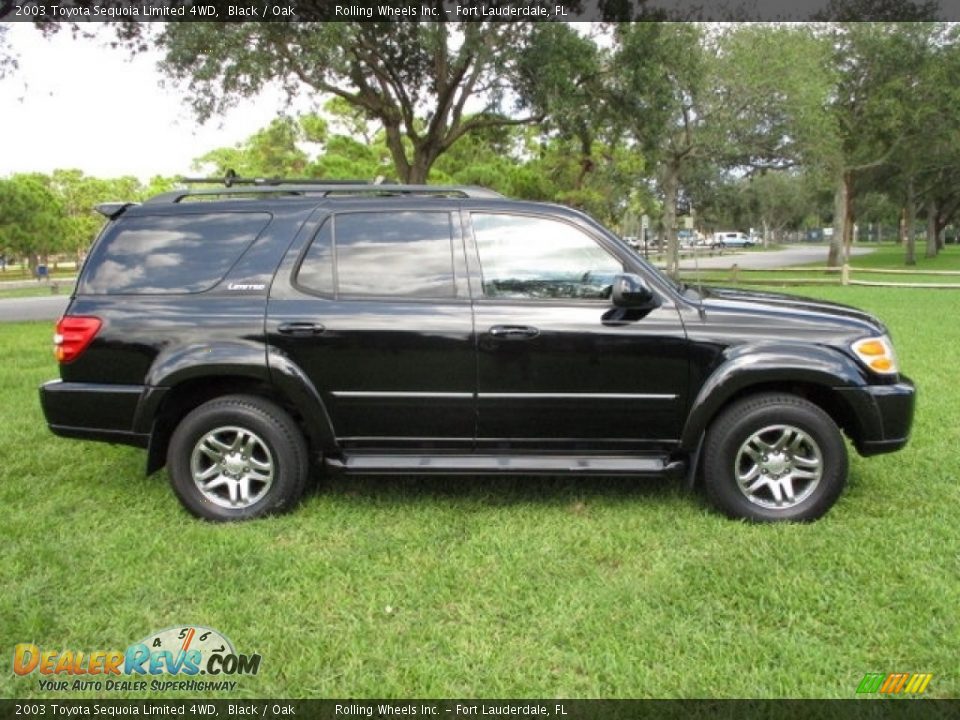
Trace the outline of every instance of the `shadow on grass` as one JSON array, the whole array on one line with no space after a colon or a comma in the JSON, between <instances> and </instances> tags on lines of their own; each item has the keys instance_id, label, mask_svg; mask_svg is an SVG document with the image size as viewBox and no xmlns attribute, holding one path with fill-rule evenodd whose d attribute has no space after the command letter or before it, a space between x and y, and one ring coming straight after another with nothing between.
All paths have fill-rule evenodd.
<instances>
[{"instance_id":1,"label":"shadow on grass","mask_svg":"<svg viewBox=\"0 0 960 720\"><path fill-rule=\"evenodd\" d=\"M694 507L703 504L702 492L688 490L682 480L663 477L613 476L475 475L350 475L326 473L314 470L303 498L305 503L321 499L340 505L359 507L388 504L428 507L432 501L450 505L515 506L529 505L566 506L608 500L657 506L675 502L678 498ZM138 466L138 472L129 473L129 491L135 493L137 487L168 491L170 479L166 467L146 477Z\"/></svg>"},{"instance_id":2,"label":"shadow on grass","mask_svg":"<svg viewBox=\"0 0 960 720\"><path fill-rule=\"evenodd\" d=\"M648 500L666 499L688 494L680 481L668 478L616 476L516 476L448 475L413 476L391 475L328 475L320 477L308 490L307 497L324 496L361 503L378 502L417 503L435 499L491 505L506 505L540 503L548 505L568 503L577 500L596 500L606 498Z\"/></svg>"}]
</instances>

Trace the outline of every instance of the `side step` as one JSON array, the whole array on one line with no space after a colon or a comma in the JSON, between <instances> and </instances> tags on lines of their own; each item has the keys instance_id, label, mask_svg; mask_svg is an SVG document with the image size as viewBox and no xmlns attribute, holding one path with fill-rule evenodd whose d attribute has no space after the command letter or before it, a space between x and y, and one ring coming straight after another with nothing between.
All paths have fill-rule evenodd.
<instances>
[{"instance_id":1,"label":"side step","mask_svg":"<svg viewBox=\"0 0 960 720\"><path fill-rule=\"evenodd\" d=\"M341 458L324 458L326 467L335 472L366 474L406 474L410 473L465 474L557 474L576 473L606 475L681 475L685 466L683 462L670 460L665 456L583 455L508 455L482 454L443 454L431 455L409 454L363 454L346 454Z\"/></svg>"}]
</instances>

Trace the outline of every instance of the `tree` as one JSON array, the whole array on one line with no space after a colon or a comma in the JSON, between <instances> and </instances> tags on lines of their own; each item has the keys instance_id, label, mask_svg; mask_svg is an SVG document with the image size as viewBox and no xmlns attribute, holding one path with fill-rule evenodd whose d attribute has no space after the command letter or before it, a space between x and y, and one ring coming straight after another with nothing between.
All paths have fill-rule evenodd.
<instances>
[{"instance_id":1,"label":"tree","mask_svg":"<svg viewBox=\"0 0 960 720\"><path fill-rule=\"evenodd\" d=\"M901 238L905 248L905 264L916 263L914 219L923 214L927 215L927 256L936 255L943 229L957 211L957 172L960 162L957 140L960 135L960 99L954 79L960 70L960 43L957 28L947 23L854 23L830 26L826 35L833 47L837 81L829 112L836 120L836 152L822 163L836 178L834 229L829 262L837 265L851 241L858 193L884 192L901 207Z\"/></svg>"},{"instance_id":2,"label":"tree","mask_svg":"<svg viewBox=\"0 0 960 720\"><path fill-rule=\"evenodd\" d=\"M532 30L530 50L520 57L516 91L538 108L549 108L549 113L540 124L540 131L545 140L554 137L566 142L566 150L574 152L578 168L570 186L572 204L577 205L576 196L583 191L588 177L597 167L595 154L599 147L598 141L609 128L612 115L605 101L606 83L610 68L605 56L592 38L579 34L568 25L556 23L538 23ZM607 135L607 144L615 141Z\"/></svg>"},{"instance_id":3,"label":"tree","mask_svg":"<svg viewBox=\"0 0 960 720\"><path fill-rule=\"evenodd\" d=\"M802 173L786 170L763 173L751 179L746 192L752 212L757 219L762 230L763 246L767 246L788 226L799 227L805 215L814 204L809 178Z\"/></svg>"},{"instance_id":4,"label":"tree","mask_svg":"<svg viewBox=\"0 0 960 720\"><path fill-rule=\"evenodd\" d=\"M960 203L960 94L955 79L960 69L960 30L951 24L929 24L923 27L926 31L908 102L906 123L911 142L903 144L894 155L892 163L915 187L919 203L924 206L927 224L925 257L935 257L943 245L943 230L956 214ZM908 244L907 264L915 263L912 244Z\"/></svg>"},{"instance_id":5,"label":"tree","mask_svg":"<svg viewBox=\"0 0 960 720\"><path fill-rule=\"evenodd\" d=\"M240 177L279 177L302 176L309 161L307 154L297 145L305 139L301 124L289 117L278 117L265 128L255 133L246 140L233 147L212 150L194 161L194 168L201 169L205 166L213 166L215 175L222 176L229 170L234 170Z\"/></svg>"},{"instance_id":6,"label":"tree","mask_svg":"<svg viewBox=\"0 0 960 720\"><path fill-rule=\"evenodd\" d=\"M256 95L268 82L279 81L290 98L303 94L313 97L333 95L380 124L400 181L424 183L434 162L463 136L484 128L525 124L541 119L546 111L539 100L510 94L518 85L519 60L527 53L536 52L539 35L526 23L469 22L459 23L368 22L358 23L169 23L152 40L165 52L164 71L187 85L190 102L201 121L225 110L239 98ZM439 6L440 0L426 0L425 4Z\"/></svg>"},{"instance_id":7,"label":"tree","mask_svg":"<svg viewBox=\"0 0 960 720\"><path fill-rule=\"evenodd\" d=\"M796 30L763 25L739 27L729 32L691 24L652 24L620 25L616 31L616 103L634 140L656 163L658 180L663 197L663 223L668 245L667 271L673 273L678 267L678 252L676 208L682 185L700 167L712 167L719 172L734 170L741 175L801 163L822 124L818 111L828 90L818 69L823 59L817 46Z\"/></svg>"},{"instance_id":8,"label":"tree","mask_svg":"<svg viewBox=\"0 0 960 720\"><path fill-rule=\"evenodd\" d=\"M383 132L375 133L364 143L351 136L329 132L330 125L340 125L320 115L309 114L295 118L278 118L269 125L233 147L219 148L206 153L193 161L193 167L198 171L219 177L232 170L242 177L307 177L329 179L352 179L366 181L390 174L390 154L385 145ZM333 121L344 119L335 115Z\"/></svg>"},{"instance_id":9,"label":"tree","mask_svg":"<svg viewBox=\"0 0 960 720\"><path fill-rule=\"evenodd\" d=\"M31 273L35 272L40 258L59 249L67 230L62 204L49 186L49 178L35 174L18 174L6 179L0 179L0 245L6 253L27 258Z\"/></svg>"},{"instance_id":10,"label":"tree","mask_svg":"<svg viewBox=\"0 0 960 720\"><path fill-rule=\"evenodd\" d=\"M17 62L15 57L10 48L9 42L7 35L9 28L0 24L0 80L17 68Z\"/></svg>"},{"instance_id":11,"label":"tree","mask_svg":"<svg viewBox=\"0 0 960 720\"><path fill-rule=\"evenodd\" d=\"M99 203L117 199L111 195L113 190L110 182L84 175L82 171L75 169L66 170L56 169L51 176L51 189L58 199L63 213L64 231L62 250L74 252L78 263L104 223L104 218L93 209Z\"/></svg>"},{"instance_id":12,"label":"tree","mask_svg":"<svg viewBox=\"0 0 960 720\"><path fill-rule=\"evenodd\" d=\"M662 224L667 238L667 272L675 275L678 267L678 242L676 230L676 210L681 174L703 146L702 130L708 114L703 105L705 99L708 67L704 51L702 29L697 25L649 24L617 26L615 30L616 45L611 104L620 110L622 124L638 150L650 156L656 164L659 185L663 196Z\"/></svg>"},{"instance_id":13,"label":"tree","mask_svg":"<svg viewBox=\"0 0 960 720\"><path fill-rule=\"evenodd\" d=\"M911 119L920 75L923 71L930 26L921 24L867 23L850 22L828 26L822 36L831 49L835 86L828 112L833 121L832 134L820 148L818 164L835 179L833 230L827 264L835 267L841 263L852 240L855 202L859 179L890 166L897 153L907 150L912 156L915 145L920 139L916 134L917 125ZM905 165L903 179L910 206L915 194L914 169Z\"/></svg>"}]
</instances>

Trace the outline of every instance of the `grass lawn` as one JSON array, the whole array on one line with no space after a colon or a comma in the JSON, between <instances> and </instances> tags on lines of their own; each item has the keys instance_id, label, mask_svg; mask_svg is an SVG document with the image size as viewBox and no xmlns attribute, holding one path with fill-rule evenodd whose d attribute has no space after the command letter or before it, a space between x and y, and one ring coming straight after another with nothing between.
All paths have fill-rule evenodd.
<instances>
[{"instance_id":1,"label":"grass lawn","mask_svg":"<svg viewBox=\"0 0 960 720\"><path fill-rule=\"evenodd\" d=\"M960 245L949 245L934 258L923 258L924 247L918 243L915 267L904 265L905 249L892 243L861 243L859 247L872 249L871 254L851 256L852 279L859 281L902 283L946 283L960 285L960 275L946 276L907 274L886 274L858 273L857 269L874 269L936 271L960 271ZM744 281L759 280L783 283L802 278L809 278L835 285L840 285L840 275L836 272L816 272L810 268L825 268L828 245L823 244L823 258L812 264L795 266L795 272L740 271L739 280ZM682 270L682 280L693 284L698 276L703 283L730 284L732 280L731 270L727 269L701 269L699 273L690 269ZM734 264L735 258L731 258L730 265Z\"/></svg>"},{"instance_id":2,"label":"grass lawn","mask_svg":"<svg viewBox=\"0 0 960 720\"><path fill-rule=\"evenodd\" d=\"M933 672L927 696L960 696L960 387L952 358L960 340L952 293L851 287L804 289L805 294L858 305L877 313L891 326L904 369L921 387L913 440L901 453L864 460L853 454L849 489L825 519L809 525L755 526L726 520L670 482L597 479L338 479L327 483L290 516L222 527L194 520L179 508L162 473L145 479L142 451L54 438L44 427L34 388L57 373L50 352L50 323L0 326L0 426L3 430L0 452L0 540L0 653L9 664L15 642L86 651L124 649L153 631L180 624L203 624L224 632L240 652L262 654L260 674L241 678L233 697L852 697L865 672ZM36 675L16 678L8 666L0 675L0 697L83 697L39 690Z\"/></svg>"},{"instance_id":3,"label":"grass lawn","mask_svg":"<svg viewBox=\"0 0 960 720\"><path fill-rule=\"evenodd\" d=\"M0 271L0 283L8 281L20 281L34 279L31 273L27 268L17 265L8 265L5 270ZM75 277L78 271L75 263L62 263L55 270L52 266L48 266L48 274L51 279L59 279L71 277Z\"/></svg>"},{"instance_id":4,"label":"grass lawn","mask_svg":"<svg viewBox=\"0 0 960 720\"><path fill-rule=\"evenodd\" d=\"M0 299L13 298L33 297L50 296L54 294L51 289L50 285L45 283L29 287L5 288L0 282ZM65 296L70 295L73 284L60 284L59 293Z\"/></svg>"}]
</instances>

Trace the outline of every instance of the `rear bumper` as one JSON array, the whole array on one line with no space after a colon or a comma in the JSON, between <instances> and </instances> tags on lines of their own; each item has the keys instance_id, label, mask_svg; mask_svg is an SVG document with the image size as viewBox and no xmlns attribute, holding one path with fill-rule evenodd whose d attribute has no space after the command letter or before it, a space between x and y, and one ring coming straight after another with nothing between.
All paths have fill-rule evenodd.
<instances>
[{"instance_id":1,"label":"rear bumper","mask_svg":"<svg viewBox=\"0 0 960 720\"><path fill-rule=\"evenodd\" d=\"M838 389L857 415L859 427L854 443L859 453L864 456L893 452L902 448L908 442L914 414L916 391L914 384L907 378L901 375L901 381L892 385L880 385Z\"/></svg>"},{"instance_id":2,"label":"rear bumper","mask_svg":"<svg viewBox=\"0 0 960 720\"><path fill-rule=\"evenodd\" d=\"M139 386L81 383L72 383L56 380L41 385L39 389L41 405L50 430L59 436L147 447L150 435L134 432L134 424L138 406L144 388Z\"/></svg>"}]
</instances>

